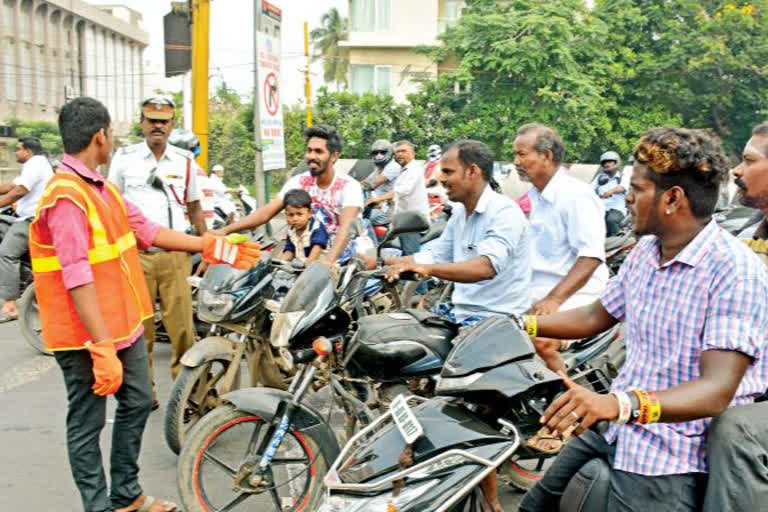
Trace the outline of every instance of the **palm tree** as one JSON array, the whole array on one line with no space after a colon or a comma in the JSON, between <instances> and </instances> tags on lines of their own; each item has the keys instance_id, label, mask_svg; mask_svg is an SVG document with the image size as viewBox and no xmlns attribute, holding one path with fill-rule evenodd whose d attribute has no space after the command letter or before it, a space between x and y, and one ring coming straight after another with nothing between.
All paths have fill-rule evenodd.
<instances>
[{"instance_id":1,"label":"palm tree","mask_svg":"<svg viewBox=\"0 0 768 512\"><path fill-rule=\"evenodd\" d=\"M339 41L347 39L347 19L342 17L337 8L332 8L321 17L321 26L312 30L310 35L316 52L312 60L323 59L324 79L326 83L336 83L337 92L343 84L346 89L349 63L346 52L339 45Z\"/></svg>"}]
</instances>

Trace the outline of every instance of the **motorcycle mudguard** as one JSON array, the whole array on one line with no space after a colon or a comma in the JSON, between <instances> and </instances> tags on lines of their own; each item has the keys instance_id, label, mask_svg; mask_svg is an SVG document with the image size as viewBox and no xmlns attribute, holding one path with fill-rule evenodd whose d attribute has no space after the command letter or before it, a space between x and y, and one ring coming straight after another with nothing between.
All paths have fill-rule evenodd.
<instances>
[{"instance_id":1,"label":"motorcycle mudguard","mask_svg":"<svg viewBox=\"0 0 768 512\"><path fill-rule=\"evenodd\" d=\"M235 346L232 341L220 336L212 336L204 339L198 342L185 352L181 359L181 363L185 366L193 368L212 360L224 360L231 361L235 353Z\"/></svg>"},{"instance_id":2,"label":"motorcycle mudguard","mask_svg":"<svg viewBox=\"0 0 768 512\"><path fill-rule=\"evenodd\" d=\"M221 397L224 401L230 403L240 410L248 412L270 420L274 417L281 403L291 401L292 395L286 391L270 388L258 387L256 388L247 388L231 392ZM313 408L303 403L299 403L297 410L293 413L292 426L296 431L305 432L313 437L319 443L319 448L329 467L338 456L340 452L337 440L330 427L325 421L320 413Z\"/></svg>"},{"instance_id":3,"label":"motorcycle mudguard","mask_svg":"<svg viewBox=\"0 0 768 512\"><path fill-rule=\"evenodd\" d=\"M596 458L586 463L572 478L568 484L561 498L559 512L605 512L607 507L609 483L611 470L606 461Z\"/></svg>"}]
</instances>

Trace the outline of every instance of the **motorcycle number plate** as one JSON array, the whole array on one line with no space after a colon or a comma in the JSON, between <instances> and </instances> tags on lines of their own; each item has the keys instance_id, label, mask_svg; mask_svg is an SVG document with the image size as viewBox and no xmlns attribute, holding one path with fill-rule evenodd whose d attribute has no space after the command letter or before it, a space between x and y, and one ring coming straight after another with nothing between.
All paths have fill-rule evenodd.
<instances>
[{"instance_id":1,"label":"motorcycle number plate","mask_svg":"<svg viewBox=\"0 0 768 512\"><path fill-rule=\"evenodd\" d=\"M390 408L397 427L407 444L411 444L424 434L424 429L406 402L405 395L399 394L392 402Z\"/></svg>"}]
</instances>

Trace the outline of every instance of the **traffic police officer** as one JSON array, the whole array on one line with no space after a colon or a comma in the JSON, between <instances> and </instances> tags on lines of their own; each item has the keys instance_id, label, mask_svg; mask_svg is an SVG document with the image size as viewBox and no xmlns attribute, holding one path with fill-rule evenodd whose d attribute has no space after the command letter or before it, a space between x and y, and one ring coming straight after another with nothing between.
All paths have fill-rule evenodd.
<instances>
[{"instance_id":1,"label":"traffic police officer","mask_svg":"<svg viewBox=\"0 0 768 512\"><path fill-rule=\"evenodd\" d=\"M142 103L140 124L146 141L119 150L112 159L108 179L118 187L126 199L135 204L147 218L160 225L178 231L187 231L190 221L200 236L205 232L206 226L201 204L201 194L198 184L198 167L191 152L167 143L174 124L175 105L170 99L163 97L150 97ZM186 279L190 275L192 263L188 254L152 248L139 254L152 301L156 301L159 293L163 322L172 346L171 363L171 374L174 379L181 369L180 358L193 345L195 338L191 291ZM154 318L144 322L154 394L153 410L159 406L154 381L152 357L155 329ZM185 207L189 220L185 216Z\"/></svg>"}]
</instances>

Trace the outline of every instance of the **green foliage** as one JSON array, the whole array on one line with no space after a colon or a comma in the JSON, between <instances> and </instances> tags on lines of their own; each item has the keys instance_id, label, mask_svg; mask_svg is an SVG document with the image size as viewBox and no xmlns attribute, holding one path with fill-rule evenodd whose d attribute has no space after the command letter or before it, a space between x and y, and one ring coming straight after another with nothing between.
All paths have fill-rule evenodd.
<instances>
[{"instance_id":1,"label":"green foliage","mask_svg":"<svg viewBox=\"0 0 768 512\"><path fill-rule=\"evenodd\" d=\"M321 26L312 30L310 36L312 42L315 49L313 60L323 59L324 79L325 83L336 83L337 91L341 85L346 89L349 64L344 49L339 46L339 41L347 39L347 19L342 17L337 8L332 8L321 17Z\"/></svg>"},{"instance_id":2,"label":"green foliage","mask_svg":"<svg viewBox=\"0 0 768 512\"><path fill-rule=\"evenodd\" d=\"M15 128L17 137L31 136L40 139L44 149L49 156L55 158L59 158L63 153L63 146L60 138L57 124L45 121L27 121L14 118L10 118L6 124Z\"/></svg>"}]
</instances>

